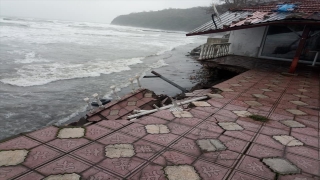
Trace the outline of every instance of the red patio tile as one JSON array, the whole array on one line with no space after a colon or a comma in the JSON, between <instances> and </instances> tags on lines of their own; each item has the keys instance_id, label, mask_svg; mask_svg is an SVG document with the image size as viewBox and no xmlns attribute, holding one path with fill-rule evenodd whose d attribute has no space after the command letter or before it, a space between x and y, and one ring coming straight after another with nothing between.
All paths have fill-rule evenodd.
<instances>
[{"instance_id":1,"label":"red patio tile","mask_svg":"<svg viewBox=\"0 0 320 180\"><path fill-rule=\"evenodd\" d=\"M173 123L175 122L171 122L167 124L168 128L169 128L171 133L178 135L181 135L190 130L191 128L190 126L186 126L181 124Z\"/></svg>"},{"instance_id":2,"label":"red patio tile","mask_svg":"<svg viewBox=\"0 0 320 180\"><path fill-rule=\"evenodd\" d=\"M47 142L54 139L56 136L59 129L58 128L53 126L49 126L49 127L32 132L27 134L27 136L28 136L35 139L40 141L43 142Z\"/></svg>"},{"instance_id":3,"label":"red patio tile","mask_svg":"<svg viewBox=\"0 0 320 180\"><path fill-rule=\"evenodd\" d=\"M281 120L292 120L293 119L293 115L291 114L290 116L281 114L273 113L272 113L269 118L272 120L278 121Z\"/></svg>"},{"instance_id":4,"label":"red patio tile","mask_svg":"<svg viewBox=\"0 0 320 180\"><path fill-rule=\"evenodd\" d=\"M224 151L212 152L208 152L204 153L200 156L200 160L201 159L212 162L216 164L218 164L231 168L234 166L239 159L241 154L232 151L226 150Z\"/></svg>"},{"instance_id":5,"label":"red patio tile","mask_svg":"<svg viewBox=\"0 0 320 180\"><path fill-rule=\"evenodd\" d=\"M167 120L171 121L172 120L175 118L172 113L171 111L167 110L160 110L162 111L157 111L157 112L150 115L161 118Z\"/></svg>"},{"instance_id":6,"label":"red patio tile","mask_svg":"<svg viewBox=\"0 0 320 180\"><path fill-rule=\"evenodd\" d=\"M238 120L238 117L234 118L229 117L217 114L215 114L211 117L217 118L215 119L219 122L232 122L236 121L237 118Z\"/></svg>"},{"instance_id":7,"label":"red patio tile","mask_svg":"<svg viewBox=\"0 0 320 180\"><path fill-rule=\"evenodd\" d=\"M278 121L273 120L269 120L269 121L265 123L265 127L266 126L273 128L283 129L284 130L289 131L290 129L289 127L283 124ZM290 120L289 118L288 120Z\"/></svg>"},{"instance_id":8,"label":"red patio tile","mask_svg":"<svg viewBox=\"0 0 320 180\"><path fill-rule=\"evenodd\" d=\"M276 129L278 128L271 127L273 128L266 126L264 126L259 133L272 136L275 135L289 135L290 131L291 130Z\"/></svg>"},{"instance_id":9,"label":"red patio tile","mask_svg":"<svg viewBox=\"0 0 320 180\"><path fill-rule=\"evenodd\" d=\"M91 166L84 162L72 157L68 155L66 155L64 156L37 169L36 170L41 173L47 176L54 174L77 173L78 174Z\"/></svg>"},{"instance_id":10,"label":"red patio tile","mask_svg":"<svg viewBox=\"0 0 320 180\"><path fill-rule=\"evenodd\" d=\"M200 123L202 120L203 122L203 120L196 118L176 118L176 119L171 122L173 122L177 124L180 124L188 126L193 127Z\"/></svg>"},{"instance_id":11,"label":"red patio tile","mask_svg":"<svg viewBox=\"0 0 320 180\"><path fill-rule=\"evenodd\" d=\"M319 148L319 136L318 138L316 137L306 135L293 132L292 131L291 135L302 142L306 145L311 146L317 148Z\"/></svg>"},{"instance_id":12,"label":"red patio tile","mask_svg":"<svg viewBox=\"0 0 320 180\"><path fill-rule=\"evenodd\" d=\"M154 155L158 153L165 148L162 146L157 145L144 140L140 140L134 143L133 144L135 152L135 156L136 156L143 159L147 160L154 156Z\"/></svg>"},{"instance_id":13,"label":"red patio tile","mask_svg":"<svg viewBox=\"0 0 320 180\"><path fill-rule=\"evenodd\" d=\"M280 175L278 179L281 180L319 180L319 178L317 177L313 177L310 175L306 174L302 173L304 174L289 175L283 176Z\"/></svg>"},{"instance_id":14,"label":"red patio tile","mask_svg":"<svg viewBox=\"0 0 320 180\"><path fill-rule=\"evenodd\" d=\"M85 179L92 180L119 180L123 178L121 178L116 176L108 172L96 167L93 167L89 169L82 173L82 177Z\"/></svg>"},{"instance_id":15,"label":"red patio tile","mask_svg":"<svg viewBox=\"0 0 320 180\"><path fill-rule=\"evenodd\" d=\"M135 174L134 174L127 179L134 180L167 180L166 177L166 176L163 170L163 167L155 164L148 164L147 166L140 170Z\"/></svg>"},{"instance_id":16,"label":"red patio tile","mask_svg":"<svg viewBox=\"0 0 320 180\"><path fill-rule=\"evenodd\" d=\"M136 157L133 157L129 158L116 158L112 159L108 158L99 163L97 166L105 170L106 170L110 171L122 177L126 177L128 174L141 166L146 163L146 161Z\"/></svg>"},{"instance_id":17,"label":"red patio tile","mask_svg":"<svg viewBox=\"0 0 320 180\"><path fill-rule=\"evenodd\" d=\"M262 179L261 177L257 177L252 175L247 174L243 172L238 171L234 171L231 176L230 180L255 180Z\"/></svg>"},{"instance_id":18,"label":"red patio tile","mask_svg":"<svg viewBox=\"0 0 320 180\"><path fill-rule=\"evenodd\" d=\"M254 132L258 132L262 124L263 123L259 122L253 120L249 118L240 117L240 118L235 122L244 128L246 130Z\"/></svg>"},{"instance_id":19,"label":"red patio tile","mask_svg":"<svg viewBox=\"0 0 320 180\"><path fill-rule=\"evenodd\" d=\"M230 150L235 151L241 153L244 151L248 144L248 142L238 139L222 135L218 138L226 147L227 145L227 149Z\"/></svg>"},{"instance_id":20,"label":"red patio tile","mask_svg":"<svg viewBox=\"0 0 320 180\"><path fill-rule=\"evenodd\" d=\"M183 164L192 164L192 162L197 158L193 157L192 157L174 150L168 149L159 155L153 162L162 166L176 165Z\"/></svg>"},{"instance_id":21,"label":"red patio tile","mask_svg":"<svg viewBox=\"0 0 320 180\"><path fill-rule=\"evenodd\" d=\"M36 141L24 136L19 136L19 137L5 141L0 144L0 149L3 150L20 149L29 149L39 145L41 144Z\"/></svg>"},{"instance_id":22,"label":"red patio tile","mask_svg":"<svg viewBox=\"0 0 320 180\"><path fill-rule=\"evenodd\" d=\"M131 123L133 123L127 120L103 120L97 123L97 125L98 125L109 128L115 130L119 129Z\"/></svg>"},{"instance_id":23,"label":"red patio tile","mask_svg":"<svg viewBox=\"0 0 320 180\"><path fill-rule=\"evenodd\" d=\"M82 138L78 139L56 139L46 144L56 148L57 149L64 152L71 152L71 151L76 149L90 142L89 140Z\"/></svg>"},{"instance_id":24,"label":"red patio tile","mask_svg":"<svg viewBox=\"0 0 320 180\"><path fill-rule=\"evenodd\" d=\"M44 164L47 162L57 158L58 157L62 155L63 154L59 152L48 147L49 146L42 145L40 146L39 146L30 150L23 164L31 169L32 169L39 166Z\"/></svg>"},{"instance_id":25,"label":"red patio tile","mask_svg":"<svg viewBox=\"0 0 320 180\"><path fill-rule=\"evenodd\" d=\"M216 114L229 117L235 119L239 117L236 115L236 114L229 110L224 109L220 109L222 110L219 110Z\"/></svg>"},{"instance_id":26,"label":"red patio tile","mask_svg":"<svg viewBox=\"0 0 320 180\"><path fill-rule=\"evenodd\" d=\"M318 116L305 115L303 116L298 116L298 118L307 120L314 121L318 122Z\"/></svg>"},{"instance_id":27,"label":"red patio tile","mask_svg":"<svg viewBox=\"0 0 320 180\"><path fill-rule=\"evenodd\" d=\"M252 141L256 134L257 133L250 131L244 130L242 131L225 131L223 134L227 136L229 136L240 139L247 141Z\"/></svg>"},{"instance_id":28,"label":"red patio tile","mask_svg":"<svg viewBox=\"0 0 320 180\"><path fill-rule=\"evenodd\" d=\"M97 141L99 142L106 145L115 144L119 144L132 143L138 139L138 138L130 136L117 132L114 133L103 138Z\"/></svg>"},{"instance_id":29,"label":"red patio tile","mask_svg":"<svg viewBox=\"0 0 320 180\"><path fill-rule=\"evenodd\" d=\"M143 117L137 121L137 123L145 125L156 124L166 124L169 122L163 119L151 116L146 116L144 117Z\"/></svg>"},{"instance_id":30,"label":"red patio tile","mask_svg":"<svg viewBox=\"0 0 320 180\"><path fill-rule=\"evenodd\" d=\"M238 111L247 110L247 108L245 107L235 105L229 104L227 105L223 108L223 109L231 111Z\"/></svg>"},{"instance_id":31,"label":"red patio tile","mask_svg":"<svg viewBox=\"0 0 320 180\"><path fill-rule=\"evenodd\" d=\"M148 133L146 133L145 125L143 125L136 123L132 123L134 124L131 124L128 126L120 130L122 132L136 137L140 137L139 138L144 136Z\"/></svg>"},{"instance_id":32,"label":"red patio tile","mask_svg":"<svg viewBox=\"0 0 320 180\"><path fill-rule=\"evenodd\" d=\"M239 164L236 169L261 177L267 178L268 179L272 179L275 177L275 173L274 173L266 166L262 163L259 159L247 156L245 156L240 160L240 164Z\"/></svg>"},{"instance_id":33,"label":"red patio tile","mask_svg":"<svg viewBox=\"0 0 320 180\"><path fill-rule=\"evenodd\" d=\"M103 119L98 115L95 115L93 116L89 118L88 117L88 121L93 122L97 122Z\"/></svg>"},{"instance_id":34,"label":"red patio tile","mask_svg":"<svg viewBox=\"0 0 320 180\"><path fill-rule=\"evenodd\" d=\"M298 154L299 155L307 157L313 159L319 160L319 154L318 154L319 152L315 149L309 147L301 146L297 146L295 147L287 147L286 149L286 153Z\"/></svg>"},{"instance_id":35,"label":"red patio tile","mask_svg":"<svg viewBox=\"0 0 320 180\"><path fill-rule=\"evenodd\" d=\"M24 167L19 165L19 166L0 167L0 180L7 180L12 179L19 176L28 171L28 169Z\"/></svg>"},{"instance_id":36,"label":"red patio tile","mask_svg":"<svg viewBox=\"0 0 320 180\"><path fill-rule=\"evenodd\" d=\"M309 128L307 127L305 128L292 128L292 132L296 132L301 134L305 134L310 136L319 137L318 130L313 128Z\"/></svg>"},{"instance_id":37,"label":"red patio tile","mask_svg":"<svg viewBox=\"0 0 320 180\"><path fill-rule=\"evenodd\" d=\"M86 132L85 137L89 139L95 140L112 132L113 131L107 128L104 128L100 126L96 125L91 125L86 127Z\"/></svg>"},{"instance_id":38,"label":"red patio tile","mask_svg":"<svg viewBox=\"0 0 320 180\"><path fill-rule=\"evenodd\" d=\"M264 146L257 144L252 144L247 153L245 154L247 154L254 157L258 158L273 157L282 157L283 153L283 151L275 149L265 146Z\"/></svg>"},{"instance_id":39,"label":"red patio tile","mask_svg":"<svg viewBox=\"0 0 320 180\"><path fill-rule=\"evenodd\" d=\"M219 109L220 108L210 107L194 107L196 108L192 108L200 111L203 111L210 114L217 112Z\"/></svg>"},{"instance_id":40,"label":"red patio tile","mask_svg":"<svg viewBox=\"0 0 320 180\"><path fill-rule=\"evenodd\" d=\"M185 137L196 140L199 139L206 139L211 138L215 139L221 134L212 132L202 129L196 128L194 129L190 132L185 135Z\"/></svg>"},{"instance_id":41,"label":"red patio tile","mask_svg":"<svg viewBox=\"0 0 320 180\"><path fill-rule=\"evenodd\" d=\"M143 139L148 141L156 143L162 145L166 146L168 145L178 138L180 137L178 136L170 133L168 134L148 134L147 136L143 137Z\"/></svg>"},{"instance_id":42,"label":"red patio tile","mask_svg":"<svg viewBox=\"0 0 320 180\"><path fill-rule=\"evenodd\" d=\"M195 109L191 109L189 112L194 116L192 117L200 118L198 119L203 119L204 120L205 119L213 113L209 113L202 111L200 111Z\"/></svg>"},{"instance_id":43,"label":"red patio tile","mask_svg":"<svg viewBox=\"0 0 320 180\"><path fill-rule=\"evenodd\" d=\"M17 178L15 179L18 180L41 180L45 177L41 175L40 174L33 171L31 172L30 172L24 175Z\"/></svg>"},{"instance_id":44,"label":"red patio tile","mask_svg":"<svg viewBox=\"0 0 320 180\"><path fill-rule=\"evenodd\" d=\"M287 153L286 156L286 158L298 167L304 172L312 174L318 176L320 175L319 168L319 162L316 160L310 159L305 157L299 156L293 154Z\"/></svg>"},{"instance_id":45,"label":"red patio tile","mask_svg":"<svg viewBox=\"0 0 320 180\"><path fill-rule=\"evenodd\" d=\"M217 133L222 133L224 130L219 126L215 123L210 121L206 121L202 122L199 126L198 124L197 128L206 130L207 131Z\"/></svg>"},{"instance_id":46,"label":"red patio tile","mask_svg":"<svg viewBox=\"0 0 320 180\"><path fill-rule=\"evenodd\" d=\"M91 163L92 164L98 163L100 161L105 158L105 146L97 143L95 142L92 143L75 151L71 153L69 153L75 157L77 157Z\"/></svg>"},{"instance_id":47,"label":"red patio tile","mask_svg":"<svg viewBox=\"0 0 320 180\"><path fill-rule=\"evenodd\" d=\"M187 153L196 157L200 155L201 154L201 150L197 144L195 140L186 138L183 138L176 142L170 147L172 148L179 151Z\"/></svg>"},{"instance_id":48,"label":"red patio tile","mask_svg":"<svg viewBox=\"0 0 320 180\"><path fill-rule=\"evenodd\" d=\"M284 148L284 146L280 143L278 142L270 136L265 135L261 134L259 134L254 141L255 143L263 145L268 147L275 148L279 150L283 150Z\"/></svg>"},{"instance_id":49,"label":"red patio tile","mask_svg":"<svg viewBox=\"0 0 320 180\"><path fill-rule=\"evenodd\" d=\"M303 119L297 117L297 118L294 119L302 124L306 125L306 126L311 128L318 129L318 122L314 121L311 121Z\"/></svg>"},{"instance_id":50,"label":"red patio tile","mask_svg":"<svg viewBox=\"0 0 320 180\"><path fill-rule=\"evenodd\" d=\"M209 99L211 100L206 101L214 107L218 108L222 108L225 104L226 103L222 103L215 100L217 99Z\"/></svg>"},{"instance_id":51,"label":"red patio tile","mask_svg":"<svg viewBox=\"0 0 320 180\"><path fill-rule=\"evenodd\" d=\"M202 178L204 180L221 179L221 180L226 179L228 174L230 170L221 166L220 166L216 164L206 162L202 160L197 160L194 166Z\"/></svg>"}]
</instances>

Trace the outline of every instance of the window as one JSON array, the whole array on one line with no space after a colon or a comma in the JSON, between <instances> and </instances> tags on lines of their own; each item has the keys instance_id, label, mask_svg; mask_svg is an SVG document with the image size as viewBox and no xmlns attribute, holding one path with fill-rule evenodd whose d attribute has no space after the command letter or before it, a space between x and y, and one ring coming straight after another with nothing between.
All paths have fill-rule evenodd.
<instances>
[{"instance_id":1,"label":"window","mask_svg":"<svg viewBox=\"0 0 320 180\"><path fill-rule=\"evenodd\" d=\"M269 26L268 31L266 35L264 45L260 56L279 58L291 60L293 59L300 41L300 37L302 34L304 26L298 25L291 25L289 26L280 25L276 26ZM313 26L311 31L309 35L311 36L307 41L304 49L302 53L300 58L301 60L312 61L314 60L315 54L317 52L309 52L312 51L320 51L320 27ZM320 57L317 58L320 60Z\"/></svg>"}]
</instances>

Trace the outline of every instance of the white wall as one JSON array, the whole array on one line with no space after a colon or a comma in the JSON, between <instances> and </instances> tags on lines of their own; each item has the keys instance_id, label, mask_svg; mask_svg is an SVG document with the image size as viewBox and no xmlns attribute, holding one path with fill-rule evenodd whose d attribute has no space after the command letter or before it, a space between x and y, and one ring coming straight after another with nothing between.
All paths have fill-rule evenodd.
<instances>
[{"instance_id":1,"label":"white wall","mask_svg":"<svg viewBox=\"0 0 320 180\"><path fill-rule=\"evenodd\" d=\"M229 43L231 43L229 53L231 54L244 56L257 57L261 43L263 39L263 37L266 27L259 27L255 28L245 29L240 30L232 31L231 32L229 40Z\"/></svg>"}]
</instances>

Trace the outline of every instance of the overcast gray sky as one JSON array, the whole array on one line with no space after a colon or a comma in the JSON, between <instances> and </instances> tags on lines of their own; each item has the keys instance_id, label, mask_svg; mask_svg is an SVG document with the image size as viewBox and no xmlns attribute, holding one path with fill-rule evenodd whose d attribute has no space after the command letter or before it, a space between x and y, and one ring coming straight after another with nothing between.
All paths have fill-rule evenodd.
<instances>
[{"instance_id":1,"label":"overcast gray sky","mask_svg":"<svg viewBox=\"0 0 320 180\"><path fill-rule=\"evenodd\" d=\"M131 12L151 11L160 10L168 8L187 8L199 6L207 6L214 0L0 0L0 16L28 17L33 18L37 18L59 20L84 21L89 22L97 22L110 23L112 19L119 15L133 13Z\"/></svg>"}]
</instances>

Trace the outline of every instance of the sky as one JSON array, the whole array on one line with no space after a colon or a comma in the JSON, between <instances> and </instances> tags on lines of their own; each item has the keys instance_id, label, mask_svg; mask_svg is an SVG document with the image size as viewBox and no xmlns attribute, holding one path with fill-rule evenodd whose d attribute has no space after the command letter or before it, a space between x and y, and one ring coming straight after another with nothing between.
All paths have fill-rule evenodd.
<instances>
[{"instance_id":1,"label":"sky","mask_svg":"<svg viewBox=\"0 0 320 180\"><path fill-rule=\"evenodd\" d=\"M129 14L133 12L154 11L171 8L188 8L200 6L207 6L211 4L213 0L0 0L0 16L4 17L8 16L13 17L35 18L57 20L76 21L91 22L110 23L117 15Z\"/></svg>"}]
</instances>

